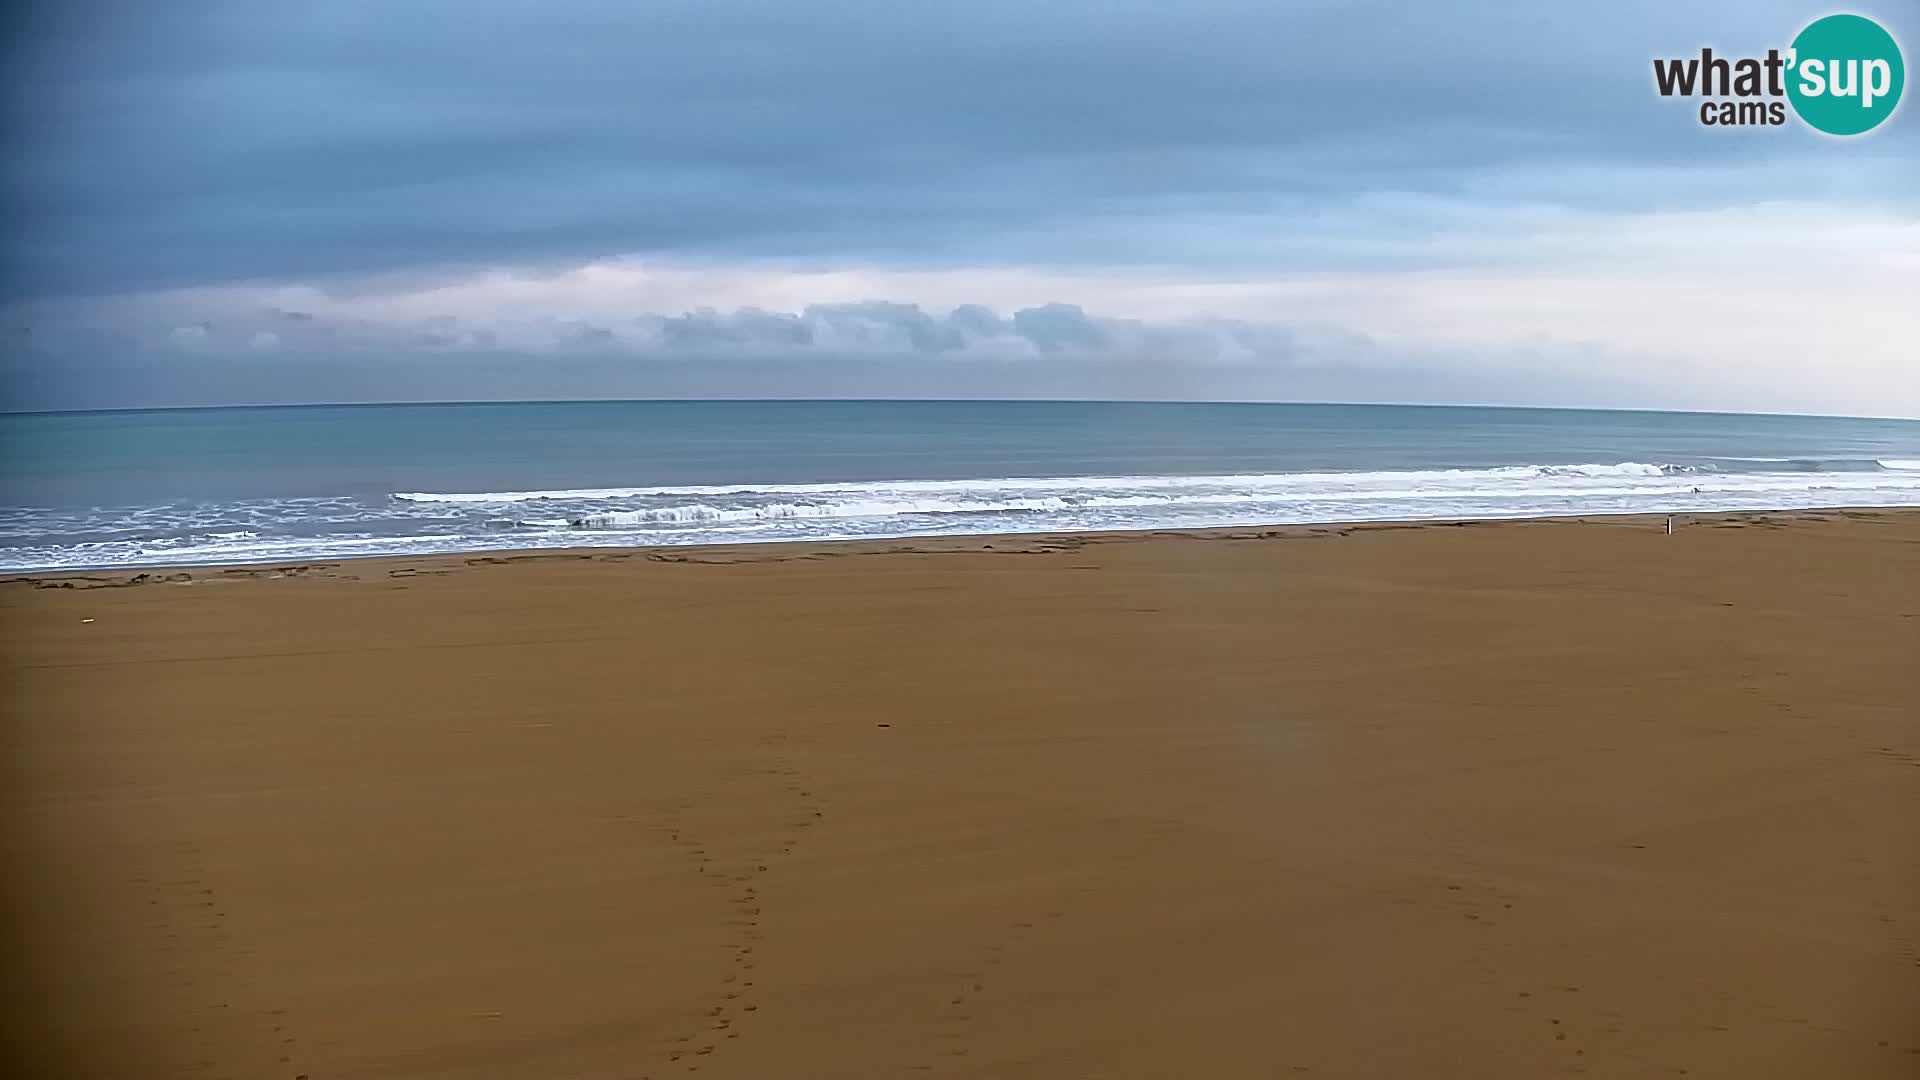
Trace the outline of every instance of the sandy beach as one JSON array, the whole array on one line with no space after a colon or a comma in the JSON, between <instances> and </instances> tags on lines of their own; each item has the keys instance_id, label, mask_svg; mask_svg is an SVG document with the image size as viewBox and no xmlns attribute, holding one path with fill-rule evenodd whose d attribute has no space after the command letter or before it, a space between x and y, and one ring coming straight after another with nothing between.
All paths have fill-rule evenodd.
<instances>
[{"instance_id":1,"label":"sandy beach","mask_svg":"<svg viewBox=\"0 0 1920 1080\"><path fill-rule=\"evenodd\" d=\"M1824 512L1687 521L1671 536L1653 519L1294 528L346 561L287 567L42 575L0 583L11 682L5 810L13 936L8 989L29 1076L268 1078L849 1078L1914 1077L1920 1065L1920 513Z\"/></svg>"}]
</instances>

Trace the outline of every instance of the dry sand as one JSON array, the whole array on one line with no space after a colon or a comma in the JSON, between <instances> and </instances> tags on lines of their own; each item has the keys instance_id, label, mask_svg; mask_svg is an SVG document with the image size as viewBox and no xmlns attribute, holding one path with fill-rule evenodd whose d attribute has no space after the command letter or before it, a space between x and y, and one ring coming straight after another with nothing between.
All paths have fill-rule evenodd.
<instances>
[{"instance_id":1,"label":"dry sand","mask_svg":"<svg viewBox=\"0 0 1920 1080\"><path fill-rule=\"evenodd\" d=\"M1667 537L1656 520L1270 530L326 563L298 570L218 570L27 579L0 586L11 664L7 790L11 1015L47 1075L276 1078L713 1078L1920 1077L1920 514L1830 513L1692 523Z\"/></svg>"}]
</instances>

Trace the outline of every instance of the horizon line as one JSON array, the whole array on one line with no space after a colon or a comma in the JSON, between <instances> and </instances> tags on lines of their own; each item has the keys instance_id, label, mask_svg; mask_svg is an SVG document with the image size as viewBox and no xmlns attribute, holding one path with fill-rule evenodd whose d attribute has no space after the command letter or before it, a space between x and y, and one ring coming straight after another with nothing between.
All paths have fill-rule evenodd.
<instances>
[{"instance_id":1,"label":"horizon line","mask_svg":"<svg viewBox=\"0 0 1920 1080\"><path fill-rule=\"evenodd\" d=\"M1492 403L1445 403L1406 401L1343 401L1129 398L927 397L689 397L681 398L560 398L393 400L236 403L212 405L162 405L85 409L0 410L0 417L63 416L260 410L541 405L691 404L1020 404L1272 406L1354 408L1488 409L1519 411L1763 417L1881 421L1917 423L1920 417L1829 413L1804 413L1727 409L1624 407L1561 405L1523 405Z\"/></svg>"}]
</instances>

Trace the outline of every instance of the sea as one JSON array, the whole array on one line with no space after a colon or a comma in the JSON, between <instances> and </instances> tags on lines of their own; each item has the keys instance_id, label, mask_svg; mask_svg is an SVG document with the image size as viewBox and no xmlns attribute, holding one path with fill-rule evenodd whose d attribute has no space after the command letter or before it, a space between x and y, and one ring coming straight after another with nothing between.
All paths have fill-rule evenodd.
<instances>
[{"instance_id":1,"label":"sea","mask_svg":"<svg viewBox=\"0 0 1920 1080\"><path fill-rule=\"evenodd\" d=\"M0 415L0 572L198 565L592 546L650 546L1305 523L1920 505L1920 421L1789 416L1383 405L928 401L658 401L308 406Z\"/></svg>"}]
</instances>

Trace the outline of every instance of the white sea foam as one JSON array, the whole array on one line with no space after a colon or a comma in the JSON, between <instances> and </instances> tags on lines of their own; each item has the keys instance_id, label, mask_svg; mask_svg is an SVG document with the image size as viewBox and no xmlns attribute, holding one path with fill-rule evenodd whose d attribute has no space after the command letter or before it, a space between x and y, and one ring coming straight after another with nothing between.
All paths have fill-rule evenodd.
<instances>
[{"instance_id":1,"label":"white sea foam","mask_svg":"<svg viewBox=\"0 0 1920 1080\"><path fill-rule=\"evenodd\" d=\"M1321 484L1366 485L1383 481L1411 485L1471 484L1487 480L1516 481L1550 478L1590 478L1669 475L1685 471L1683 467L1629 462L1610 464L1531 465L1478 469L1153 476L1020 477L947 480L881 480L865 482L652 486L459 493L402 492L392 497L405 502L464 504L614 500L674 496L781 495L831 494L855 491L870 494L900 494L970 490L1015 491L1070 491L1217 486L1253 489Z\"/></svg>"},{"instance_id":2,"label":"white sea foam","mask_svg":"<svg viewBox=\"0 0 1920 1080\"><path fill-rule=\"evenodd\" d=\"M639 510L594 512L560 520L562 524L578 528L614 527L638 525L789 520L823 518L873 518L912 515L1006 513L1028 513L1096 508L1144 507L1170 504L1172 498L1145 496L1098 496L1081 498L991 499L855 499L800 503L783 502L743 507L722 507L698 503ZM1208 501L1245 502L1262 498L1256 494L1222 495ZM552 525L552 519L537 519L526 524ZM1191 506L1201 500L1181 500Z\"/></svg>"},{"instance_id":3,"label":"white sea foam","mask_svg":"<svg viewBox=\"0 0 1920 1080\"><path fill-rule=\"evenodd\" d=\"M387 499L315 498L54 511L17 508L0 510L0 570L199 563L203 564L604 544L665 545L1059 531L1175 528L1328 522L1920 505L1920 459L1823 458L1735 459L1685 465L1638 461L1521 465L1485 468L1203 475L1063 476L668 486L399 494Z\"/></svg>"},{"instance_id":4,"label":"white sea foam","mask_svg":"<svg viewBox=\"0 0 1920 1080\"><path fill-rule=\"evenodd\" d=\"M702 488L636 488L618 498L599 488L584 496L567 491L498 493L508 504L532 500L573 513L521 520L520 527L647 531L727 524L951 517L1055 517L1067 528L1089 521L1137 519L1150 528L1160 517L1264 510L1290 519L1306 512L1341 518L1380 509L1415 517L1490 512L1531 505L1541 512L1628 510L1649 499L1695 496L1705 499L1737 497L1763 506L1776 499L1798 506L1817 493L1897 495L1915 485L1894 475L1859 472L1701 472L1674 466L1630 462L1614 464L1537 465L1482 469L1191 476L1160 476L884 481L862 484L748 485Z\"/></svg>"}]
</instances>

